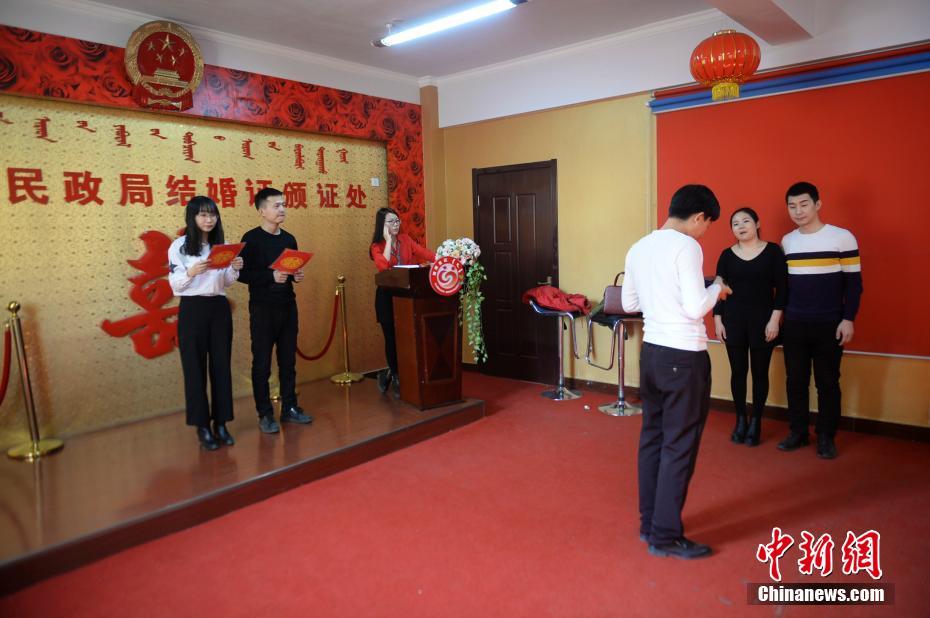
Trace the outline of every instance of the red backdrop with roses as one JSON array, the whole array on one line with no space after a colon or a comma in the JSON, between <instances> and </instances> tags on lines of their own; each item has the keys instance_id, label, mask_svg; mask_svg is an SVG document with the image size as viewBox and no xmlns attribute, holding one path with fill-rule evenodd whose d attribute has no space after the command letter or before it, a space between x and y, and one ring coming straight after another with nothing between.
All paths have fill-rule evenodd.
<instances>
[{"instance_id":1,"label":"red backdrop with roses","mask_svg":"<svg viewBox=\"0 0 930 618\"><path fill-rule=\"evenodd\" d=\"M425 235L421 111L418 105L257 74L205 65L203 81L193 96L193 108L180 113L318 133L385 141L387 150L389 203L403 218L405 232L422 242ZM58 98L125 108L141 109L131 96L132 86L125 72L124 49L75 39L17 28L2 26L0 30L0 92Z\"/></svg>"}]
</instances>

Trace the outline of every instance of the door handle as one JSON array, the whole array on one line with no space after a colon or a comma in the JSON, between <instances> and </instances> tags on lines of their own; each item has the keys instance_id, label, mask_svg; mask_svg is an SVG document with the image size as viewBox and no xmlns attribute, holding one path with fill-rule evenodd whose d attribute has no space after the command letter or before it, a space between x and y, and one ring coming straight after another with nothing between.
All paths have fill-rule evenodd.
<instances>
[{"instance_id":1,"label":"door handle","mask_svg":"<svg viewBox=\"0 0 930 618\"><path fill-rule=\"evenodd\" d=\"M548 275L545 281L539 281L538 280L537 285L552 285L552 275Z\"/></svg>"}]
</instances>

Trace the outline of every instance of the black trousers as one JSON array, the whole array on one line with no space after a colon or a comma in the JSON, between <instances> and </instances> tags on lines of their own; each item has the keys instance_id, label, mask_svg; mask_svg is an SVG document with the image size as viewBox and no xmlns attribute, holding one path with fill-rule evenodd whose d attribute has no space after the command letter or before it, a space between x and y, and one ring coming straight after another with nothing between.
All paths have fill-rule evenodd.
<instances>
[{"instance_id":1,"label":"black trousers","mask_svg":"<svg viewBox=\"0 0 930 618\"><path fill-rule=\"evenodd\" d=\"M393 295L389 290L380 287L376 289L375 308L376 317L382 329L384 337L385 355L388 366L394 376L398 376L398 367L395 328L393 313Z\"/></svg>"},{"instance_id":2,"label":"black trousers","mask_svg":"<svg viewBox=\"0 0 930 618\"><path fill-rule=\"evenodd\" d=\"M705 351L687 351L645 343L642 350L640 366L641 374L640 394L643 407L643 415L638 458L639 498L641 521L641 533L647 535L651 544L664 544L683 536L681 514L694 470L701 437L709 409L711 379L709 354Z\"/></svg>"},{"instance_id":3,"label":"black trousers","mask_svg":"<svg viewBox=\"0 0 930 618\"><path fill-rule=\"evenodd\" d=\"M753 387L753 416L761 417L767 400L769 389L769 369L773 348L769 346L759 347L751 347L747 345L731 345L727 343L726 349L731 369L731 390L737 415L746 415L747 385L747 376L751 368Z\"/></svg>"},{"instance_id":4,"label":"black trousers","mask_svg":"<svg viewBox=\"0 0 930 618\"><path fill-rule=\"evenodd\" d=\"M233 420L233 404L231 370L232 317L226 296L181 296L178 320L178 344L183 372L187 426L208 426L211 420L221 424ZM211 388L212 413L207 396L206 387L208 374Z\"/></svg>"},{"instance_id":5,"label":"black trousers","mask_svg":"<svg viewBox=\"0 0 930 618\"><path fill-rule=\"evenodd\" d=\"M839 422L841 406L840 369L843 350L835 336L839 322L805 322L786 320L783 329L783 342L787 381L788 411L791 433L807 434L810 420L809 399L809 389L812 365L819 409L815 431L820 435L835 437Z\"/></svg>"},{"instance_id":6,"label":"black trousers","mask_svg":"<svg viewBox=\"0 0 930 618\"><path fill-rule=\"evenodd\" d=\"M296 355L298 328L298 313L296 301L286 303L249 303L252 362L251 372L253 395L258 416L272 416L273 412L268 381L271 371L272 350L275 350L278 367L282 410L298 405L295 391L296 375Z\"/></svg>"}]
</instances>

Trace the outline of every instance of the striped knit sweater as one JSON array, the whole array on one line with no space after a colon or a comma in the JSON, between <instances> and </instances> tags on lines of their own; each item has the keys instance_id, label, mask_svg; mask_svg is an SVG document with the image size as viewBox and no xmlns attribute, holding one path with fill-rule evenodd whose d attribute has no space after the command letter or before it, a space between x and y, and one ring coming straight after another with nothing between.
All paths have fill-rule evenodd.
<instances>
[{"instance_id":1,"label":"striped knit sweater","mask_svg":"<svg viewBox=\"0 0 930 618\"><path fill-rule=\"evenodd\" d=\"M855 319L863 289L857 240L849 231L826 223L818 232L803 234L796 230L784 236L781 243L788 263L788 299L785 314L786 319L810 322L823 322Z\"/></svg>"}]
</instances>

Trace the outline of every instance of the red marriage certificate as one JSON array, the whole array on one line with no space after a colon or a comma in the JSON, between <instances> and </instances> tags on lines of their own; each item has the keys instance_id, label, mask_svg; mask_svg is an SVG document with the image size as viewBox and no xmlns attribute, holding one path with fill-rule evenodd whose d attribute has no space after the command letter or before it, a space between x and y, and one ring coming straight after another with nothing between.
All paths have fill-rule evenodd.
<instances>
[{"instance_id":1,"label":"red marriage certificate","mask_svg":"<svg viewBox=\"0 0 930 618\"><path fill-rule=\"evenodd\" d=\"M313 256L313 253L305 252L292 249L285 249L277 259L271 264L270 268L276 270L290 274L293 274L304 267L310 260Z\"/></svg>"},{"instance_id":2,"label":"red marriage certificate","mask_svg":"<svg viewBox=\"0 0 930 618\"><path fill-rule=\"evenodd\" d=\"M225 244L213 246L209 255L208 260L210 264L210 268L217 269L226 267L240 254L246 243L236 243L234 244Z\"/></svg>"}]
</instances>

